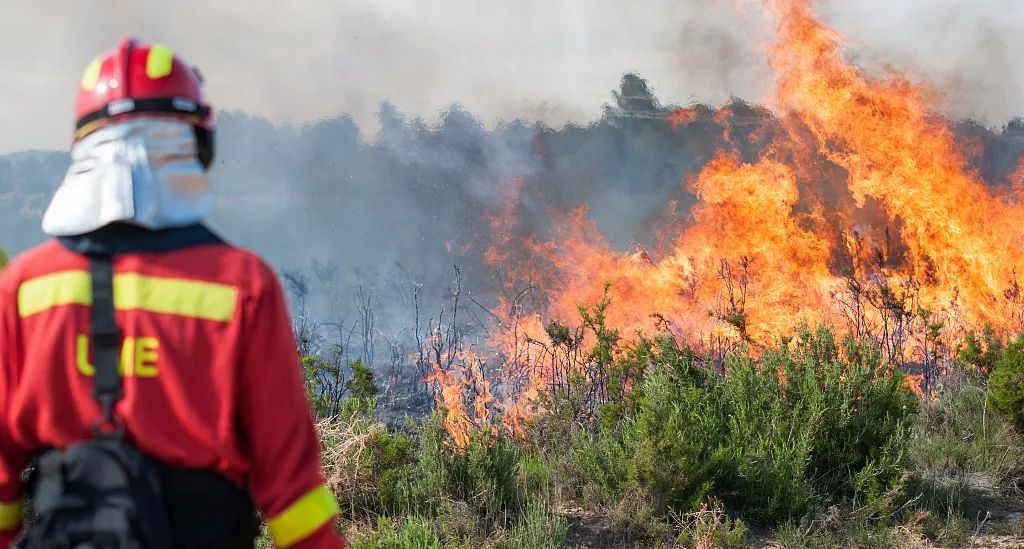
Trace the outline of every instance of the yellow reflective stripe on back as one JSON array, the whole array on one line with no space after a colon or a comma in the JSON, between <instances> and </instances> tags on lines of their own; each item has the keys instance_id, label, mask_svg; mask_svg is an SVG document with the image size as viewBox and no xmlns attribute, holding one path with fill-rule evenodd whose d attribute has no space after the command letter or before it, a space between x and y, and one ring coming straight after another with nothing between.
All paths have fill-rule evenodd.
<instances>
[{"instance_id":1,"label":"yellow reflective stripe on back","mask_svg":"<svg viewBox=\"0 0 1024 549\"><path fill-rule=\"evenodd\" d=\"M119 310L137 310L224 322L230 321L234 317L238 296L238 289L232 286L218 283L149 276L132 273L114 275L114 296L115 308ZM91 278L87 271L65 271L44 276L21 283L18 293L18 308L20 317L25 318L54 307L74 304L88 306L92 305Z\"/></svg>"},{"instance_id":2,"label":"yellow reflective stripe on back","mask_svg":"<svg viewBox=\"0 0 1024 549\"><path fill-rule=\"evenodd\" d=\"M115 308L123 310L135 309L217 321L229 321L233 318L236 306L238 291L236 287L216 283L145 276L137 274L120 274L114 276L114 294Z\"/></svg>"},{"instance_id":3,"label":"yellow reflective stripe on back","mask_svg":"<svg viewBox=\"0 0 1024 549\"><path fill-rule=\"evenodd\" d=\"M146 74L151 79L157 79L165 77L171 74L173 66L173 51L166 46L158 44L150 47L146 64Z\"/></svg>"},{"instance_id":4,"label":"yellow reflective stripe on back","mask_svg":"<svg viewBox=\"0 0 1024 549\"><path fill-rule=\"evenodd\" d=\"M11 530L21 525L23 501L19 501L8 503L0 502L0 531Z\"/></svg>"},{"instance_id":5,"label":"yellow reflective stripe on back","mask_svg":"<svg viewBox=\"0 0 1024 549\"><path fill-rule=\"evenodd\" d=\"M91 283L91 277L87 271L65 271L47 275L21 283L18 292L18 308L20 317L24 318L53 307L75 304L88 306L92 304Z\"/></svg>"},{"instance_id":6,"label":"yellow reflective stripe on back","mask_svg":"<svg viewBox=\"0 0 1024 549\"><path fill-rule=\"evenodd\" d=\"M101 58L97 57L88 65L84 72L81 82L82 89L86 91L93 91L98 84L100 76L102 60Z\"/></svg>"},{"instance_id":7,"label":"yellow reflective stripe on back","mask_svg":"<svg viewBox=\"0 0 1024 549\"><path fill-rule=\"evenodd\" d=\"M268 524L276 545L280 548L286 548L308 537L338 514L339 508L335 497L324 485L310 491L301 497L281 513L269 520Z\"/></svg>"}]
</instances>

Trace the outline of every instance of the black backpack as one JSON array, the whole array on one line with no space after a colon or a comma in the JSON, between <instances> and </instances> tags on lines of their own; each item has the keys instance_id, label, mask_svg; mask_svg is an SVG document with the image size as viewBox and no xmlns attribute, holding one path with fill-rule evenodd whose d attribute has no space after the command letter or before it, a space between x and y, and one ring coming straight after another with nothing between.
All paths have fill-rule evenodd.
<instances>
[{"instance_id":1,"label":"black backpack","mask_svg":"<svg viewBox=\"0 0 1024 549\"><path fill-rule=\"evenodd\" d=\"M248 492L213 470L173 468L141 453L125 439L123 425L114 415L114 406L124 394L118 369L120 332L116 323L113 296L113 257L109 254L93 254L89 256L93 300L90 329L95 364L94 395L101 407L102 417L93 428L93 438L64 450L52 449L39 455L28 481L32 514L27 527L13 547L17 549L251 549L259 530L259 520Z\"/></svg>"}]
</instances>

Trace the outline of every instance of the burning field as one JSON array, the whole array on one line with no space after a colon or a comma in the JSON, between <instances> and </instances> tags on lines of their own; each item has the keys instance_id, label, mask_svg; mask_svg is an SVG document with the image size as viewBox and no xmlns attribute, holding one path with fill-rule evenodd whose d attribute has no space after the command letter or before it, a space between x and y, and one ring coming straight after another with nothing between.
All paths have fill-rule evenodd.
<instances>
[{"instance_id":1,"label":"burning field","mask_svg":"<svg viewBox=\"0 0 1024 549\"><path fill-rule=\"evenodd\" d=\"M231 71L210 72L220 91L251 97L260 112L222 111L217 114L217 159L208 172L225 204L209 221L228 241L256 252L282 274L310 413L317 424L323 470L350 547L403 549L638 548L1024 547L1024 113L998 128L956 112L1012 117L1013 75L1000 79L1024 12L977 3L893 2L888 6L809 0L688 1L548 0L503 5L457 0L429 4L320 2L306 7L249 9L254 20L273 12L272 33L231 10L200 8L228 15L248 50L218 49ZM0 154L0 265L46 238L37 229L45 204L70 162L64 150ZM883 39L862 49L825 21L856 27L865 16L875 30L902 20L911 43L957 36L919 59L923 64L977 38L976 48L936 67L876 67L871 51L901 52ZM279 123L264 102L329 118ZM598 111L592 86L633 67L622 79ZM761 86L760 93L711 105L663 103L688 95L716 101ZM259 405L273 410L277 388L260 386ZM29 75L18 58L17 78L58 78L58 70ZM438 111L438 93L463 102ZM980 96L952 105L963 87ZM926 27L961 15L951 29ZM268 527L256 547L272 547Z\"/></svg>"},{"instance_id":2,"label":"burning field","mask_svg":"<svg viewBox=\"0 0 1024 549\"><path fill-rule=\"evenodd\" d=\"M657 222L657 246L647 248L636 243L631 250L614 249L581 206L568 211L550 211L550 230L540 234L521 223L521 200L544 201L543 193L528 196L520 180L508 183L503 206L490 214L492 241L483 257L502 277L504 294L492 311L486 354L470 353L463 344L446 347L443 360L433 360L429 380L438 386L439 402L446 406L448 429L463 443L472 426L489 425L499 416L512 431L524 423L541 398L574 375L587 376L596 332L581 329L566 337L576 348L559 358L554 333L579 319L581 311L602 303L603 324L620 339L667 334L693 348L706 362L721 369L724 354L740 350L756 357L762 349L787 343L802 326L825 325L875 343L889 366L909 368L908 380L919 394L927 393L970 335L987 329L1006 338L1024 330L1024 298L1017 273L1024 257L1024 163L1001 185L988 185L970 162L978 150L958 138L940 111L938 92L894 72L870 74L844 59L843 37L817 19L808 0L766 0L776 33L767 53L775 79L768 115L755 121L728 107L715 111L699 106L670 113L667 120L677 132L709 120L723 126L722 146L695 175L680 183L698 200L686 213L670 202ZM757 144L757 157L748 158L752 142Z\"/></svg>"}]
</instances>

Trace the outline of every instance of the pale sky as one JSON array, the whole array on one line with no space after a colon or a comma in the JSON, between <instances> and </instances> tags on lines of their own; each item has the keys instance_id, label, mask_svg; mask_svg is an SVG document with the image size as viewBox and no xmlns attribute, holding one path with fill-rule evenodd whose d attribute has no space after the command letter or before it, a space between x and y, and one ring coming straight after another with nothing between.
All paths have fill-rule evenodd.
<instances>
[{"instance_id":1,"label":"pale sky","mask_svg":"<svg viewBox=\"0 0 1024 549\"><path fill-rule=\"evenodd\" d=\"M556 125L569 120L585 122L597 116L623 73L634 70L650 80L662 101L683 104L699 101L718 105L733 95L754 101L766 97L771 85L762 47L770 36L758 0L345 0L0 0L3 16L0 20L0 153L36 148L65 149L71 131L74 96L83 67L96 55L113 47L125 34L167 44L203 70L214 106L263 115L275 122L303 122L350 112L369 136L375 132L375 115L382 100L392 101L402 111L431 120L446 106L457 101L488 124L518 117L543 120ZM946 100L942 108L955 116L975 115L996 128L1024 110L1024 0L821 0L816 3L825 21L847 34L849 57L875 70L887 64L939 89Z\"/></svg>"}]
</instances>

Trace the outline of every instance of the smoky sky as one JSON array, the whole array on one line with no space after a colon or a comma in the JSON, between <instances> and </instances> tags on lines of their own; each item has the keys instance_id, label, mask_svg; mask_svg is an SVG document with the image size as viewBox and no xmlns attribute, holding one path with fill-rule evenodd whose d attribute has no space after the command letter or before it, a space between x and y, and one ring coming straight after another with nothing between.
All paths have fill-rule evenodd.
<instances>
[{"instance_id":1,"label":"smoky sky","mask_svg":"<svg viewBox=\"0 0 1024 549\"><path fill-rule=\"evenodd\" d=\"M450 104L459 103L488 126L514 119L540 120L552 125L598 118L610 84L628 71L645 75L665 102L721 104L733 96L759 102L769 95L772 83L762 48L771 37L758 0L521 0L514 2L475 0L393 1L319 0L291 1L161 0L3 0L0 24L0 122L0 153L36 148L65 149L71 127L73 97L81 71L88 61L127 35L168 44L207 74L209 98L220 108L258 114L277 124L304 123L348 112L366 137L380 132L377 114L384 100L412 115L435 121ZM895 68L939 88L943 109L954 116L974 116L996 127L1024 110L1024 66L1017 53L1024 50L1024 3L1014 0L834 0L815 3L824 19L847 36L849 57L872 70Z\"/></svg>"}]
</instances>

